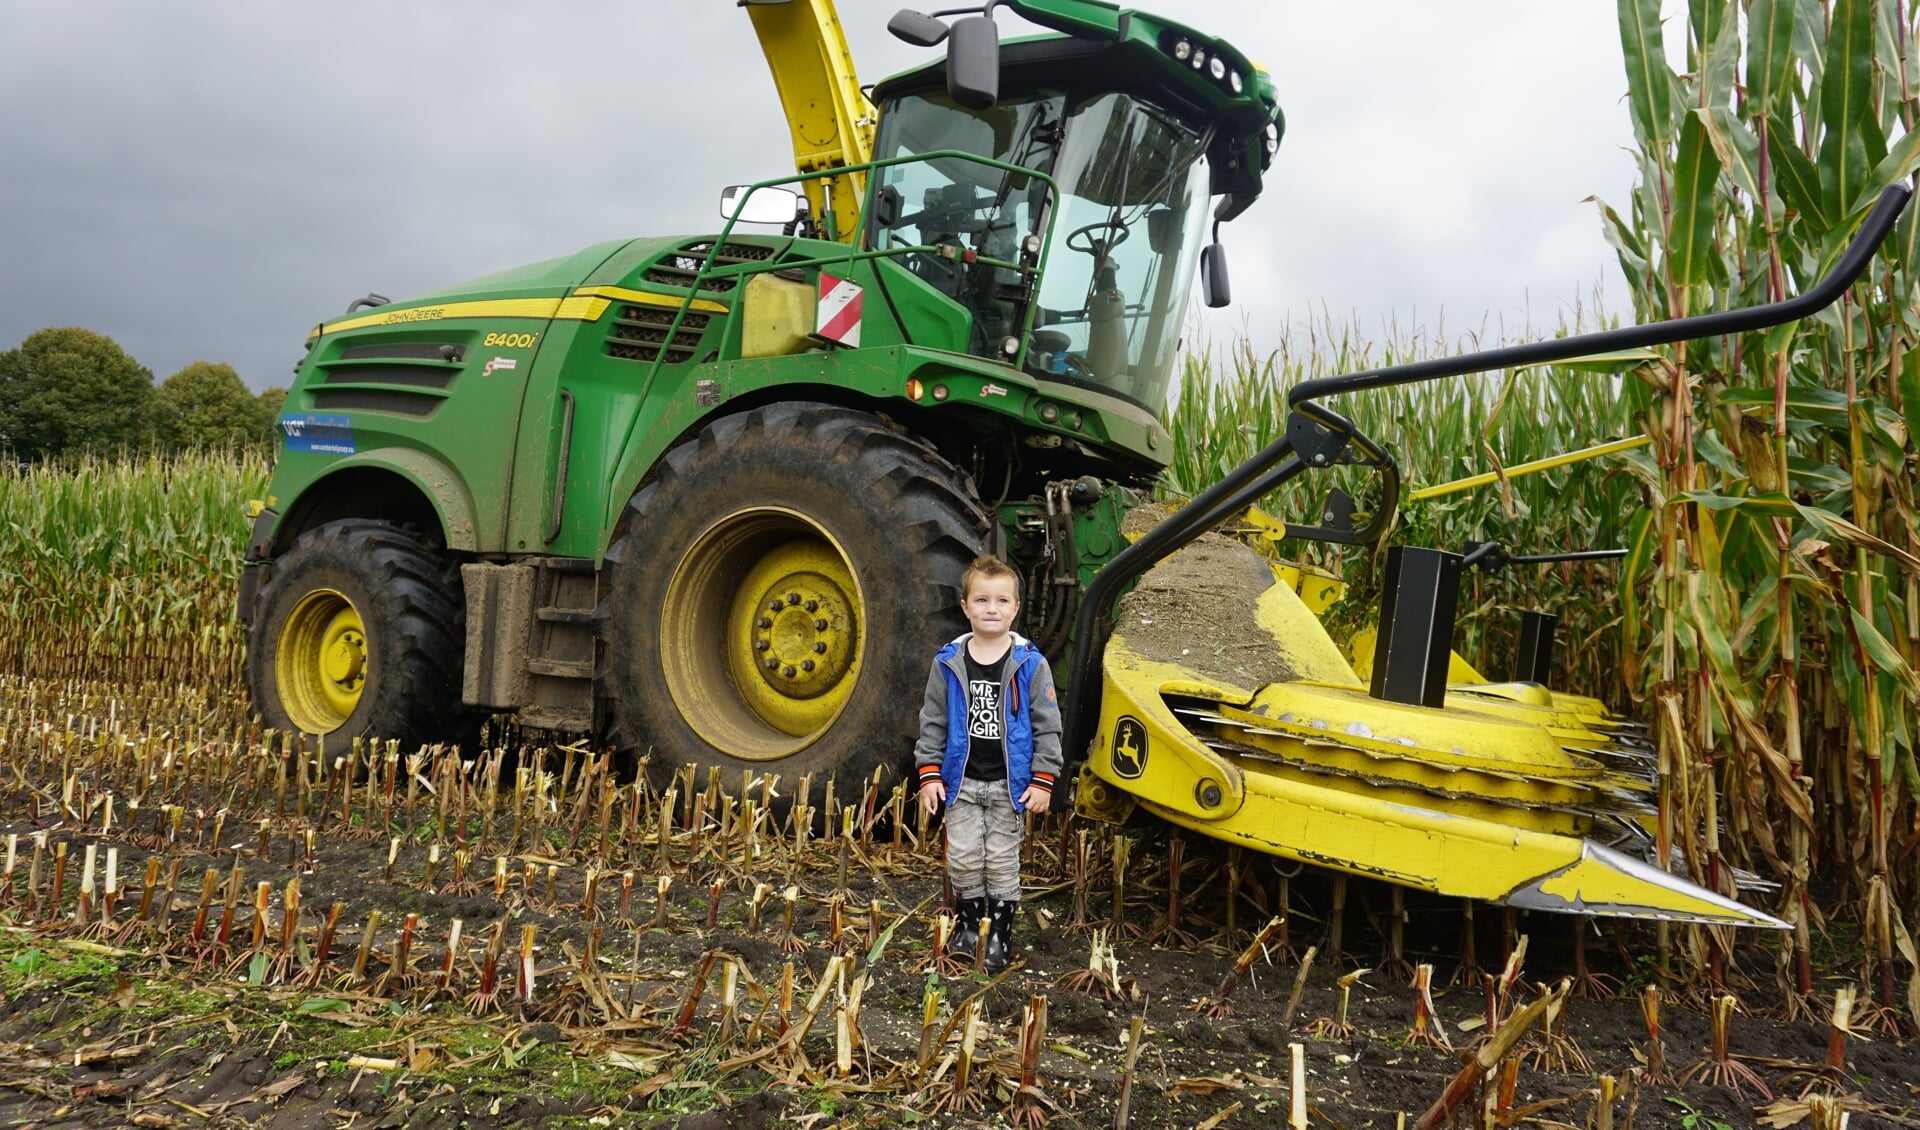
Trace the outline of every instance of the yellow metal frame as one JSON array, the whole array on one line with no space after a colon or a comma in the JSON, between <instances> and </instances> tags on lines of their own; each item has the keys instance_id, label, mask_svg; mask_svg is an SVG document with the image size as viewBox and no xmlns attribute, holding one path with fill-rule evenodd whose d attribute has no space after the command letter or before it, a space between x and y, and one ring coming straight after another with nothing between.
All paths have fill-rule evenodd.
<instances>
[{"instance_id":1,"label":"yellow metal frame","mask_svg":"<svg viewBox=\"0 0 1920 1130\"><path fill-rule=\"evenodd\" d=\"M789 124L797 171L802 174L863 164L871 160L875 120L857 79L857 73L832 0L749 0L745 4L771 72ZM856 240L865 190L864 171L803 183L814 215L829 220L834 237L849 244Z\"/></svg>"},{"instance_id":2,"label":"yellow metal frame","mask_svg":"<svg viewBox=\"0 0 1920 1130\"><path fill-rule=\"evenodd\" d=\"M1412 491L1407 495L1410 502L1442 496L1494 483L1503 479L1512 479L1550 469L1646 446L1652 442L1646 435L1628 439L1615 441L1522 464L1496 472L1489 472Z\"/></svg>"},{"instance_id":3,"label":"yellow metal frame","mask_svg":"<svg viewBox=\"0 0 1920 1130\"><path fill-rule=\"evenodd\" d=\"M1544 910L1781 928L1781 921L1590 840L1591 822L1581 799L1612 799L1625 820L1648 788L1642 779L1607 766L1589 753L1608 747L1616 723L1596 701L1527 684L1453 686L1441 711L1371 699L1290 583L1277 583L1259 597L1255 617L1298 678L1257 688L1229 685L1138 654L1116 633L1104 651L1102 714L1083 775L1084 813L1109 819L1128 810L1112 790L1172 824L1270 854L1442 894ZM1198 704L1227 729L1258 736L1261 748L1217 749L1200 739L1174 703Z\"/></svg>"}]
</instances>

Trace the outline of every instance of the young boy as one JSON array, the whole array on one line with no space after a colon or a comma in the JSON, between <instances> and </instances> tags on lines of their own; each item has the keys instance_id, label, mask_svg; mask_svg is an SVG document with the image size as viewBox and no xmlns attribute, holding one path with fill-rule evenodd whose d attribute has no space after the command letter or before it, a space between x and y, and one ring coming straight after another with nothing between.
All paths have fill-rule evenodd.
<instances>
[{"instance_id":1,"label":"young boy","mask_svg":"<svg viewBox=\"0 0 1920 1130\"><path fill-rule=\"evenodd\" d=\"M933 659L920 716L921 734L916 746L920 801L930 815L946 802L948 871L957 901L957 927L947 952L970 962L981 941L983 915L988 923L981 961L989 972L1000 972L1011 960L1011 927L1021 894L1019 867L1024 811L1047 812L1061 761L1061 720L1049 663L1031 643L1011 630L1020 608L1018 576L1007 564L989 555L975 559L962 576L963 610L972 630L944 646Z\"/></svg>"}]
</instances>

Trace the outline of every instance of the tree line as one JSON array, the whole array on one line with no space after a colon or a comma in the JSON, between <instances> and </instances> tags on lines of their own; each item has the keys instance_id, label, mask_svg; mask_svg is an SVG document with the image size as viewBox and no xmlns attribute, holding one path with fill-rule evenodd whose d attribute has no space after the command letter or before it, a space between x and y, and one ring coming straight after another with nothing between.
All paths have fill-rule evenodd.
<instances>
[{"instance_id":1,"label":"tree line","mask_svg":"<svg viewBox=\"0 0 1920 1130\"><path fill-rule=\"evenodd\" d=\"M155 386L153 372L125 353L112 338L82 327L47 327L28 336L18 347L0 353L0 448L16 460L33 461L86 452L269 447L286 390L277 386L254 395L230 364L194 361Z\"/></svg>"}]
</instances>

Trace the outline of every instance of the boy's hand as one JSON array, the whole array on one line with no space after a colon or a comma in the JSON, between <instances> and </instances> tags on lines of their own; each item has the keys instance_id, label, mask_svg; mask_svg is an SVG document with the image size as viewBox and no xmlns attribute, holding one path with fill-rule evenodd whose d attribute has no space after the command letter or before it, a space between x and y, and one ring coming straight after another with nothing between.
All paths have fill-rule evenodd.
<instances>
[{"instance_id":1,"label":"boy's hand","mask_svg":"<svg viewBox=\"0 0 1920 1130\"><path fill-rule=\"evenodd\" d=\"M1037 814L1043 814L1048 811L1052 794L1051 790L1030 786L1022 795L1021 800L1022 807L1027 811Z\"/></svg>"},{"instance_id":2,"label":"boy's hand","mask_svg":"<svg viewBox=\"0 0 1920 1130\"><path fill-rule=\"evenodd\" d=\"M928 815L932 815L936 813L940 804L944 803L946 799L946 792L943 782L936 779L923 784L919 791L919 802Z\"/></svg>"}]
</instances>

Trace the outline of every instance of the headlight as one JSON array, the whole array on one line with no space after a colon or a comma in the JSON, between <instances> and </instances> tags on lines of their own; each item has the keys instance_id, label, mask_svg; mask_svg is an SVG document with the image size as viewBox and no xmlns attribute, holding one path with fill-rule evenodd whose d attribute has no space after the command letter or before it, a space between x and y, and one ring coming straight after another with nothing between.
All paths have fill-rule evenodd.
<instances>
[{"instance_id":1,"label":"headlight","mask_svg":"<svg viewBox=\"0 0 1920 1130\"><path fill-rule=\"evenodd\" d=\"M1217 81L1225 80L1227 69L1224 60L1216 55L1210 61L1209 70L1213 78Z\"/></svg>"},{"instance_id":2,"label":"headlight","mask_svg":"<svg viewBox=\"0 0 1920 1130\"><path fill-rule=\"evenodd\" d=\"M1177 41L1173 47L1173 54L1176 60L1184 62L1188 60L1193 52L1193 44L1184 38Z\"/></svg>"},{"instance_id":3,"label":"headlight","mask_svg":"<svg viewBox=\"0 0 1920 1130\"><path fill-rule=\"evenodd\" d=\"M1244 89L1244 79L1240 72L1236 70L1229 75L1229 84L1232 91L1235 95L1239 95L1243 93Z\"/></svg>"},{"instance_id":4,"label":"headlight","mask_svg":"<svg viewBox=\"0 0 1920 1130\"><path fill-rule=\"evenodd\" d=\"M1190 61L1195 70L1203 70L1207 60L1207 55L1204 50L1196 49L1193 54Z\"/></svg>"}]
</instances>

